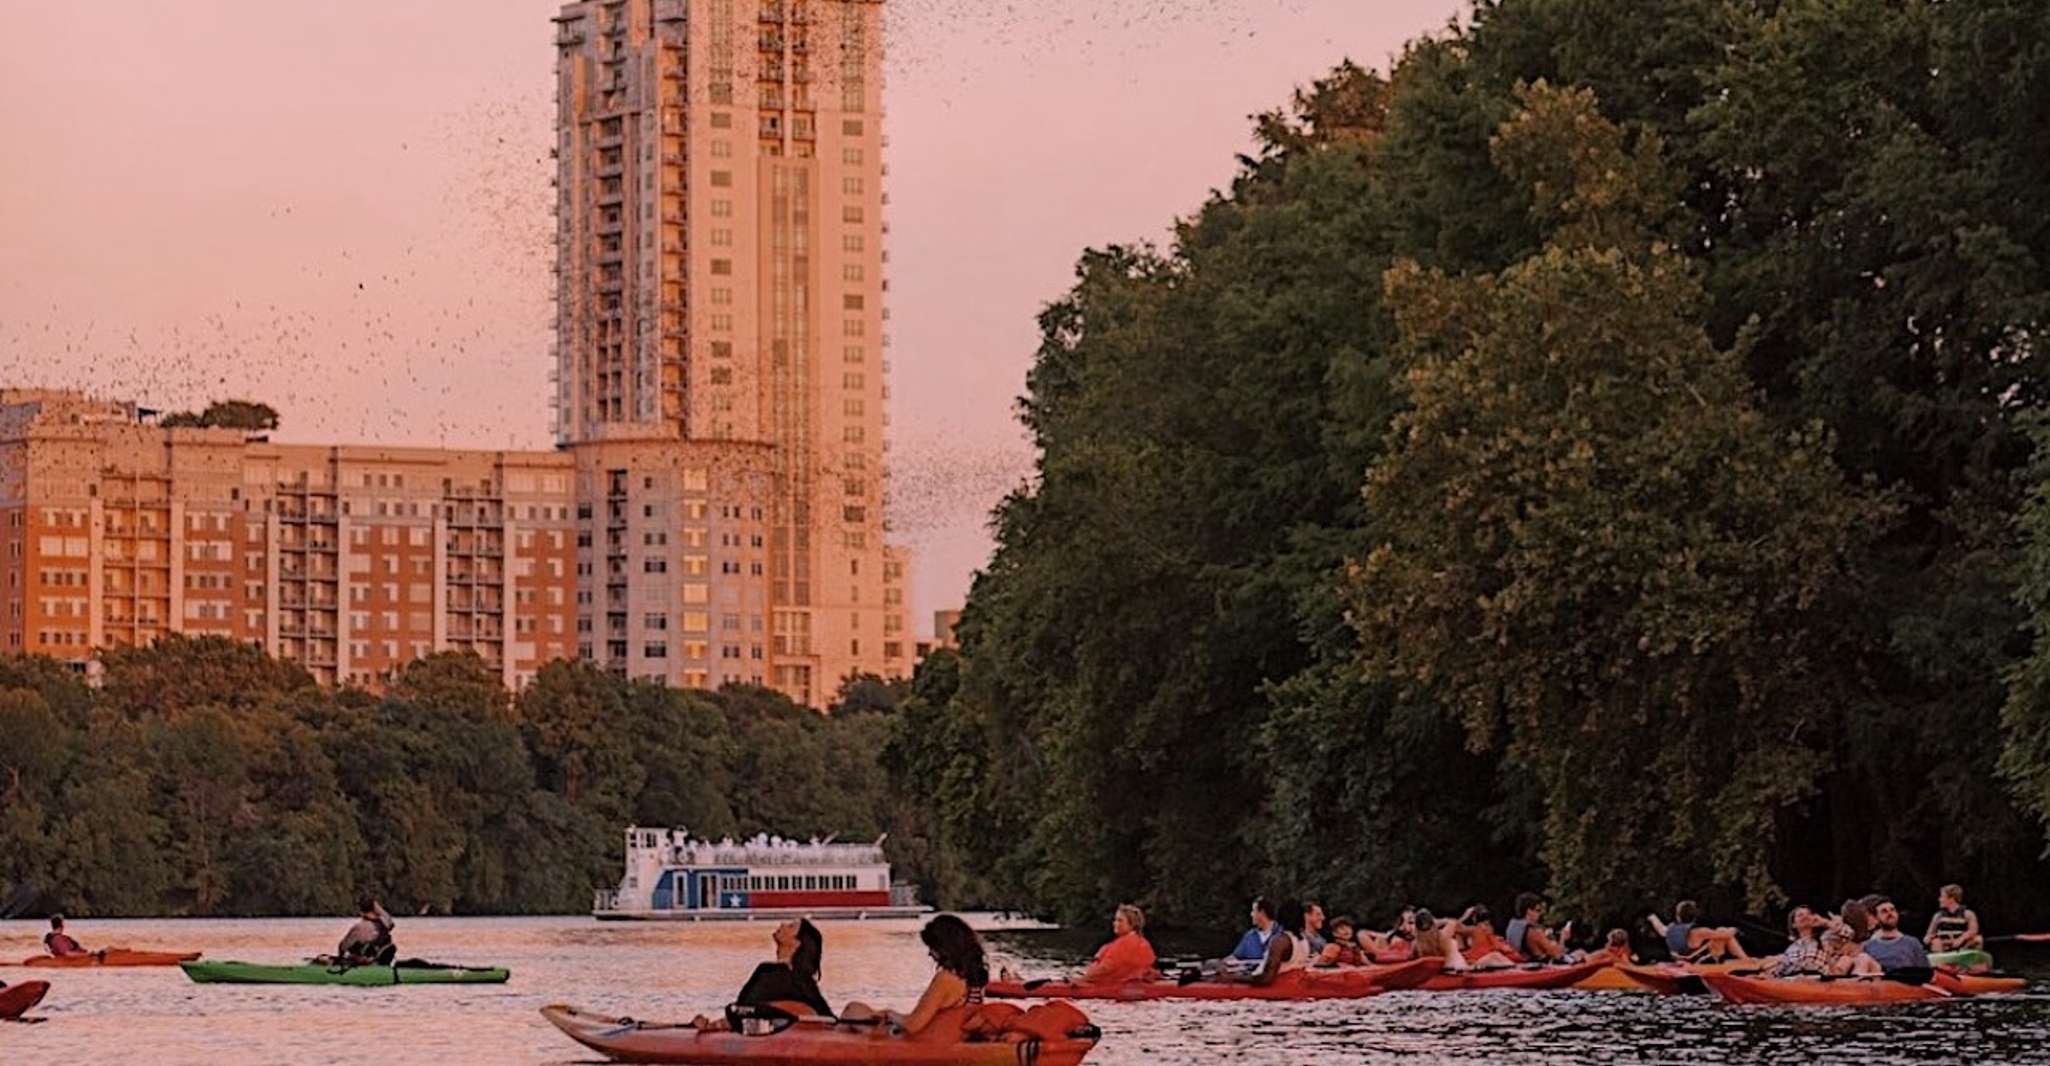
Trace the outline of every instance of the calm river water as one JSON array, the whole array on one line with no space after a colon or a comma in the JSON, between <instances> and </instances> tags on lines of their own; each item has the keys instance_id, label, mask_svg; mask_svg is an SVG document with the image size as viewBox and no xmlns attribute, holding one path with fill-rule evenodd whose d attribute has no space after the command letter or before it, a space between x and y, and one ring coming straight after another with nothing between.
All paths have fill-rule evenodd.
<instances>
[{"instance_id":1,"label":"calm river water","mask_svg":"<svg viewBox=\"0 0 2050 1066\"><path fill-rule=\"evenodd\" d=\"M0 1064L70 1063L245 1064L400 1066L407 1064L570 1064L596 1059L548 1027L536 1010L563 1001L650 1019L682 1019L720 1006L768 951L768 925L602 924L583 918L405 920L398 929L403 954L512 968L510 984L483 987L305 988L193 985L177 970L32 971L54 984L37 1025L0 1025ZM1609 993L1392 993L1364 1001L1305 1004L1160 1003L1087 1005L1106 1037L1088 1062L1102 1066L1169 1064L1276 1066L1375 1063L1593 1064L1598 1063L2050 1063L2050 984L2043 994L1885 1010L1793 1010L1721 1007L1702 999ZM75 933L90 946L204 950L211 958L282 962L331 948L346 920L73 922ZM909 1006L930 972L913 922L824 923L827 998ZM1074 964L1087 942L1075 936L999 931L990 937L1000 954L1019 970L1041 975ZM42 925L0 922L0 960L34 954ZM2014 953L2009 966L2050 978L2050 955ZM32 972L4 967L0 979L12 982Z\"/></svg>"}]
</instances>

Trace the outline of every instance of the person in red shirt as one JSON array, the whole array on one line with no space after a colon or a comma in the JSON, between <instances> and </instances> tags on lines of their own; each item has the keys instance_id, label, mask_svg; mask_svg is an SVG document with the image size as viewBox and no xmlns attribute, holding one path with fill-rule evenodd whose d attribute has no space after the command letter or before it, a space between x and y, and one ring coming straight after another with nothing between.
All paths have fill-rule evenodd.
<instances>
[{"instance_id":1,"label":"person in red shirt","mask_svg":"<svg viewBox=\"0 0 2050 1066\"><path fill-rule=\"evenodd\" d=\"M43 940L47 953L54 957L68 957L89 954L89 952L66 932L64 918L60 914L50 917L50 932L45 935Z\"/></svg>"},{"instance_id":2,"label":"person in red shirt","mask_svg":"<svg viewBox=\"0 0 2050 1066\"><path fill-rule=\"evenodd\" d=\"M1485 906L1477 905L1469 908L1456 925L1455 932L1462 941L1462 951L1470 967L1478 969L1487 969L1518 965L1524 960L1512 947L1495 932L1490 911Z\"/></svg>"},{"instance_id":3,"label":"person in red shirt","mask_svg":"<svg viewBox=\"0 0 2050 1066\"><path fill-rule=\"evenodd\" d=\"M1153 948L1143 935L1145 916L1140 908L1130 903L1117 907L1113 923L1114 938L1100 949L1082 975L1082 982L1099 983L1126 981L1149 976L1154 972L1156 956Z\"/></svg>"},{"instance_id":4,"label":"person in red shirt","mask_svg":"<svg viewBox=\"0 0 2050 1066\"><path fill-rule=\"evenodd\" d=\"M1349 916L1342 915L1330 922L1331 937L1314 963L1319 967L1364 966L1369 961L1366 951L1362 949L1356 938L1355 921Z\"/></svg>"}]
</instances>

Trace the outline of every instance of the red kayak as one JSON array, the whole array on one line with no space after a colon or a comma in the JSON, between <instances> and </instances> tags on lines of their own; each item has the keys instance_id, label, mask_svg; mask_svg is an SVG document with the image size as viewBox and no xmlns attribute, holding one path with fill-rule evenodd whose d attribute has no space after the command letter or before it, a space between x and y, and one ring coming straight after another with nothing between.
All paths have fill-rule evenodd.
<instances>
[{"instance_id":1,"label":"red kayak","mask_svg":"<svg viewBox=\"0 0 2050 1066\"><path fill-rule=\"evenodd\" d=\"M1606 960L1575 964L1442 972L1419 986L1423 991L1445 991L1495 989L1519 989L1532 990L1563 989L1578 983L1611 964Z\"/></svg>"},{"instance_id":2,"label":"red kayak","mask_svg":"<svg viewBox=\"0 0 2050 1066\"><path fill-rule=\"evenodd\" d=\"M1441 974L1444 968L1445 958L1432 956L1413 959L1401 962L1375 965L1361 968L1357 971L1367 975L1384 991L1394 991L1420 988Z\"/></svg>"},{"instance_id":3,"label":"red kayak","mask_svg":"<svg viewBox=\"0 0 2050 1066\"><path fill-rule=\"evenodd\" d=\"M1950 998L1950 993L1933 985L1912 985L1875 978L1848 978L1826 979L1811 977L1783 978L1740 977L1726 974L1704 973L1699 976L1724 1001L1735 1004L1786 1004L1845 1005L1910 1003Z\"/></svg>"},{"instance_id":4,"label":"red kayak","mask_svg":"<svg viewBox=\"0 0 2050 1066\"><path fill-rule=\"evenodd\" d=\"M42 1001L51 986L47 982L37 980L15 983L0 989L0 1020L15 1020Z\"/></svg>"},{"instance_id":5,"label":"red kayak","mask_svg":"<svg viewBox=\"0 0 2050 1066\"><path fill-rule=\"evenodd\" d=\"M1114 983L1038 982L990 982L984 994L995 999L1050 998L1125 1001L1167 1000L1305 1000L1361 998L1385 991L1418 987L1442 970L1443 958L1423 958L1400 963L1338 969L1300 970L1283 973L1267 986L1206 980L1183 984L1172 980L1153 978Z\"/></svg>"},{"instance_id":6,"label":"red kayak","mask_svg":"<svg viewBox=\"0 0 2050 1066\"><path fill-rule=\"evenodd\" d=\"M1983 974L1963 973L1952 967L1937 968L1931 983L1949 993L1966 996L2004 994L2022 991L2028 983L2024 978Z\"/></svg>"},{"instance_id":7,"label":"red kayak","mask_svg":"<svg viewBox=\"0 0 2050 1066\"><path fill-rule=\"evenodd\" d=\"M103 966L110 967L166 967L201 958L201 952L177 953L173 952L138 951L121 948L110 948L100 951L78 955L60 956L39 955L25 959L20 965L29 967L76 968Z\"/></svg>"},{"instance_id":8,"label":"red kayak","mask_svg":"<svg viewBox=\"0 0 2050 1066\"><path fill-rule=\"evenodd\" d=\"M985 991L990 998L1057 998L1132 1001L1163 1000L1313 1000L1365 998L1389 990L1380 980L1397 966L1330 970L1299 970L1282 973L1266 986L1204 979L1185 984L1163 978L1114 984L1032 983L990 982ZM1401 987L1412 987L1430 975L1427 971L1407 971L1394 979L1407 982ZM1415 981L1406 975L1417 974Z\"/></svg>"},{"instance_id":9,"label":"red kayak","mask_svg":"<svg viewBox=\"0 0 2050 1066\"><path fill-rule=\"evenodd\" d=\"M964 1041L891 1035L883 1027L803 1023L760 1036L727 1032L700 1033L687 1024L654 1024L622 1018L606 1018L568 1006L556 1005L542 1008L544 1017L572 1039L618 1062L687 1064L691 1066L1031 1066L1077 1066L1095 1045L1094 1035L1054 1041Z\"/></svg>"}]
</instances>

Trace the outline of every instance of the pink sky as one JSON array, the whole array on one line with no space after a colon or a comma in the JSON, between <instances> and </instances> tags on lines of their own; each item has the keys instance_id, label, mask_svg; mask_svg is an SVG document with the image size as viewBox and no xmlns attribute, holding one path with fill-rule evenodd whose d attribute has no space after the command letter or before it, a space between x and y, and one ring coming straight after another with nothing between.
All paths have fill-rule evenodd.
<instances>
[{"instance_id":1,"label":"pink sky","mask_svg":"<svg viewBox=\"0 0 2050 1066\"><path fill-rule=\"evenodd\" d=\"M171 408L228 396L267 400L282 409L285 440L547 448L549 218L546 153L552 131L552 3L515 0L280 2L276 0L114 0L77 4L0 2L0 32L11 44L0 81L0 384L74 385ZM1034 314L1064 289L1084 246L1163 239L1170 224L1227 181L1248 141L1248 118L1345 57L1382 68L1406 39L1437 28L1464 7L1458 0L891 0L888 108L894 525L915 551L914 627L928 630L931 610L958 604L990 549L986 512L1031 466L1011 409L1037 341Z\"/></svg>"}]
</instances>

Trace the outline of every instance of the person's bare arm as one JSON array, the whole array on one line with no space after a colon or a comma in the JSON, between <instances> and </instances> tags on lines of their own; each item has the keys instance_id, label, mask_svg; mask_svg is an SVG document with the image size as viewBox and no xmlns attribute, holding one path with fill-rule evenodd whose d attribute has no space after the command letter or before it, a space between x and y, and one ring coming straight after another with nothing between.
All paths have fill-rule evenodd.
<instances>
[{"instance_id":1,"label":"person's bare arm","mask_svg":"<svg viewBox=\"0 0 2050 1066\"><path fill-rule=\"evenodd\" d=\"M1249 983L1258 986L1270 985L1281 972L1281 966L1292 958L1294 946L1293 937L1278 932L1270 940L1260 967L1251 977Z\"/></svg>"}]
</instances>

